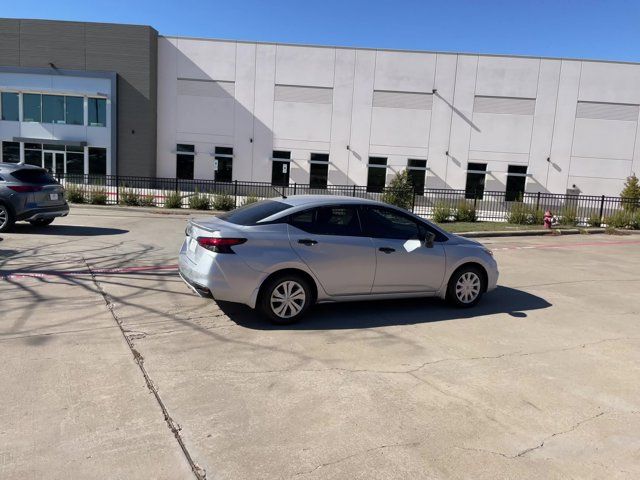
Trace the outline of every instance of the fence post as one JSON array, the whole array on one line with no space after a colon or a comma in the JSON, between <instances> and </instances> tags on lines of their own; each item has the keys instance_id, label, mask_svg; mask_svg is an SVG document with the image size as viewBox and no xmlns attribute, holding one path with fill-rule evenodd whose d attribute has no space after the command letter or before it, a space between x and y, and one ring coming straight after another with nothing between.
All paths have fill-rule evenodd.
<instances>
[{"instance_id":1,"label":"fence post","mask_svg":"<svg viewBox=\"0 0 640 480\"><path fill-rule=\"evenodd\" d=\"M297 184L298 183L294 182L294 195L298 194L297 193Z\"/></svg>"},{"instance_id":2,"label":"fence post","mask_svg":"<svg viewBox=\"0 0 640 480\"><path fill-rule=\"evenodd\" d=\"M601 198L599 214L599 217L601 222L603 221L604 205L605 199L605 195L602 195Z\"/></svg>"},{"instance_id":3,"label":"fence post","mask_svg":"<svg viewBox=\"0 0 640 480\"><path fill-rule=\"evenodd\" d=\"M119 201L120 198L119 193L119 175L117 172L115 176L116 195L116 204L118 204L118 206L120 202Z\"/></svg>"},{"instance_id":4,"label":"fence post","mask_svg":"<svg viewBox=\"0 0 640 480\"><path fill-rule=\"evenodd\" d=\"M353 186L352 197L355 197L356 195L356 185L354 184Z\"/></svg>"},{"instance_id":5,"label":"fence post","mask_svg":"<svg viewBox=\"0 0 640 480\"><path fill-rule=\"evenodd\" d=\"M416 196L416 192L414 188L413 192L412 201L412 205L411 212L414 213L415 213L415 208Z\"/></svg>"},{"instance_id":6,"label":"fence post","mask_svg":"<svg viewBox=\"0 0 640 480\"><path fill-rule=\"evenodd\" d=\"M177 193L179 191L178 184L178 177L176 176L174 184L175 192Z\"/></svg>"},{"instance_id":7,"label":"fence post","mask_svg":"<svg viewBox=\"0 0 640 480\"><path fill-rule=\"evenodd\" d=\"M536 204L536 210L538 210L539 209L540 201L541 194L539 190L537 193Z\"/></svg>"},{"instance_id":8,"label":"fence post","mask_svg":"<svg viewBox=\"0 0 640 480\"><path fill-rule=\"evenodd\" d=\"M234 203L237 207L237 203L238 187L238 180L235 180L234 185Z\"/></svg>"}]
</instances>

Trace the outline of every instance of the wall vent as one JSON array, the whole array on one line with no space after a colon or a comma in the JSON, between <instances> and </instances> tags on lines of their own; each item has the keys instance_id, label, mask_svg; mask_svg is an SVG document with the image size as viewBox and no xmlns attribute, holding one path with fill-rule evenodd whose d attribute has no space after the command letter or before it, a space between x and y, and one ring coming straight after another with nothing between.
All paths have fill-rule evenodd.
<instances>
[{"instance_id":1,"label":"wall vent","mask_svg":"<svg viewBox=\"0 0 640 480\"><path fill-rule=\"evenodd\" d=\"M434 95L426 93L405 92L397 91L389 91L377 90L373 92L373 107L398 108L409 109L432 110L433 96Z\"/></svg>"},{"instance_id":2,"label":"wall vent","mask_svg":"<svg viewBox=\"0 0 640 480\"><path fill-rule=\"evenodd\" d=\"M601 119L608 120L637 121L639 113L639 106L637 105L611 103L579 101L577 105L576 118Z\"/></svg>"},{"instance_id":3,"label":"wall vent","mask_svg":"<svg viewBox=\"0 0 640 480\"><path fill-rule=\"evenodd\" d=\"M535 99L525 98L502 97L486 96L475 96L474 103L474 112L481 113L507 114L518 115L533 115L535 110Z\"/></svg>"},{"instance_id":4,"label":"wall vent","mask_svg":"<svg viewBox=\"0 0 640 480\"><path fill-rule=\"evenodd\" d=\"M235 83L230 81L224 81L202 80L179 78L177 82L177 91L179 95L184 95L210 97L234 97Z\"/></svg>"},{"instance_id":5,"label":"wall vent","mask_svg":"<svg viewBox=\"0 0 640 480\"><path fill-rule=\"evenodd\" d=\"M287 85L275 85L275 101L307 103L331 104L333 99L333 89L324 87L297 86Z\"/></svg>"}]
</instances>

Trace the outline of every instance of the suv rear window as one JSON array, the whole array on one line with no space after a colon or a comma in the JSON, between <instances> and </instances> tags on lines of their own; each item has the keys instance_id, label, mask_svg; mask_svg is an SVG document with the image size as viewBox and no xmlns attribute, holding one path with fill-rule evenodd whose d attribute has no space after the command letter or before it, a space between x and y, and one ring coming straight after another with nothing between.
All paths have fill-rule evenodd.
<instances>
[{"instance_id":1,"label":"suv rear window","mask_svg":"<svg viewBox=\"0 0 640 480\"><path fill-rule=\"evenodd\" d=\"M244 206L218 216L218 218L231 223L244 226L255 225L260 221L270 216L285 210L291 208L291 205L282 202L270 200L265 200Z\"/></svg>"},{"instance_id":2,"label":"suv rear window","mask_svg":"<svg viewBox=\"0 0 640 480\"><path fill-rule=\"evenodd\" d=\"M25 183L36 184L41 185L54 184L59 183L44 169L23 169L12 172L12 176L18 180Z\"/></svg>"}]
</instances>

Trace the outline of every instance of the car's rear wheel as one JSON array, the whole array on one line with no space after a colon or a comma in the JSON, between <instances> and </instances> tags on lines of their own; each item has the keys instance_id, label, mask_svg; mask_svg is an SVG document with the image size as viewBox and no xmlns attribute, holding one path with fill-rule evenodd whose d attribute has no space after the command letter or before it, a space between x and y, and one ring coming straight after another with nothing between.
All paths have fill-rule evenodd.
<instances>
[{"instance_id":1,"label":"car's rear wheel","mask_svg":"<svg viewBox=\"0 0 640 480\"><path fill-rule=\"evenodd\" d=\"M6 232L10 230L13 226L15 222L15 218L10 208L0 202L0 232Z\"/></svg>"},{"instance_id":2,"label":"car's rear wheel","mask_svg":"<svg viewBox=\"0 0 640 480\"><path fill-rule=\"evenodd\" d=\"M264 285L258 306L260 311L275 324L289 324L298 321L307 311L313 301L313 296L311 288L307 280L300 275L292 274L285 274L271 279Z\"/></svg>"},{"instance_id":3,"label":"car's rear wheel","mask_svg":"<svg viewBox=\"0 0 640 480\"><path fill-rule=\"evenodd\" d=\"M456 306L464 308L472 307L478 303L486 289L486 282L485 277L479 267L470 265L459 268L451 277L448 284L447 295L447 300Z\"/></svg>"},{"instance_id":4,"label":"car's rear wheel","mask_svg":"<svg viewBox=\"0 0 640 480\"><path fill-rule=\"evenodd\" d=\"M51 224L54 220L54 218L46 218L44 219L40 219L32 220L29 222L31 225L40 227L43 226L47 226Z\"/></svg>"}]
</instances>

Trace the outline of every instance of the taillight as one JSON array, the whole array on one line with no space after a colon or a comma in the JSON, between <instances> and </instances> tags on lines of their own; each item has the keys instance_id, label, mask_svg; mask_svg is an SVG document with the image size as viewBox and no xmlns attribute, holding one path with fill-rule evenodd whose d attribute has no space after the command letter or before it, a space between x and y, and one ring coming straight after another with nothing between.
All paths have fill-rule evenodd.
<instances>
[{"instance_id":1,"label":"taillight","mask_svg":"<svg viewBox=\"0 0 640 480\"><path fill-rule=\"evenodd\" d=\"M208 250L218 253L226 253L231 254L235 253L231 247L245 243L248 240L244 238L231 238L209 237L198 237L197 241L200 246Z\"/></svg>"},{"instance_id":2,"label":"taillight","mask_svg":"<svg viewBox=\"0 0 640 480\"><path fill-rule=\"evenodd\" d=\"M8 186L8 188L16 192L21 193L25 193L38 192L42 190L44 188L41 186L28 186L20 185L18 186Z\"/></svg>"}]
</instances>

